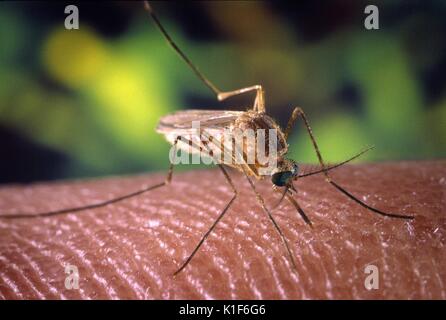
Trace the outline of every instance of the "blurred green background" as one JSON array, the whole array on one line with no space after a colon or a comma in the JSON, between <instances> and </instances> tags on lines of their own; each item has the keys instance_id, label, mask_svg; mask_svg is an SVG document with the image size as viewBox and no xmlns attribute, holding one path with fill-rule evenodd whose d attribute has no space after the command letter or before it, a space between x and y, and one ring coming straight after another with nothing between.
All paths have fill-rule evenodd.
<instances>
[{"instance_id":1,"label":"blurred green background","mask_svg":"<svg viewBox=\"0 0 446 320\"><path fill-rule=\"evenodd\" d=\"M234 2L152 3L159 17L178 44L210 79L224 91L261 83L266 91L267 111L284 126L293 107L299 105L306 111L324 156L329 161L343 160L369 145L376 145L375 149L362 157L360 161L381 161L442 158L446 153L446 1L374 1L380 11L380 30L365 30L364 25L366 2L353 0L323 1L308 1L293 2ZM144 10L141 2L0 2L0 182L4 183L138 173L168 168L168 144L154 130L158 120L164 114L184 108L244 110L253 103L253 95L242 96L220 103L168 46ZM316 158L303 127L300 123L290 140L290 157L300 162L315 162ZM78 5L80 15L80 30L66 30L64 7L69 4Z\"/></svg>"}]
</instances>

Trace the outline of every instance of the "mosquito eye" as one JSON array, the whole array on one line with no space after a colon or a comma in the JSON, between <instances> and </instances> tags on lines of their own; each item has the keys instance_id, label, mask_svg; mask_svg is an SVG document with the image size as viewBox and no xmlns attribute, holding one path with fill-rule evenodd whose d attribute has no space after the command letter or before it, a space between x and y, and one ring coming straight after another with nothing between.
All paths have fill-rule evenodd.
<instances>
[{"instance_id":1,"label":"mosquito eye","mask_svg":"<svg viewBox=\"0 0 446 320\"><path fill-rule=\"evenodd\" d=\"M291 171L282 171L284 172L279 172L272 175L272 183L276 185L277 186L285 186L288 182L288 181L292 176L293 175Z\"/></svg>"}]
</instances>

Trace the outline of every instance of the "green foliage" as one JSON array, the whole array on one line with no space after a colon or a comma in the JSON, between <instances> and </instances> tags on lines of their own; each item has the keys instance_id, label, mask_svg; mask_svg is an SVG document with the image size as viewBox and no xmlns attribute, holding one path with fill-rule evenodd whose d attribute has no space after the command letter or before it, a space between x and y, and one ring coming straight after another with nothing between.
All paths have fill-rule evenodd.
<instances>
[{"instance_id":1,"label":"green foliage","mask_svg":"<svg viewBox=\"0 0 446 320\"><path fill-rule=\"evenodd\" d=\"M158 120L164 114L186 107L223 108L217 101L214 105L187 105L186 96L201 97L212 102L213 96L195 77L164 41L154 26L143 14L137 15L128 29L117 38L108 39L84 23L78 31L65 30L62 24L33 32L39 28L39 21L24 19L23 6L3 2L0 6L0 124L11 128L35 143L47 146L68 156L70 160L62 176L125 173L166 168L169 145L154 130ZM373 144L377 147L359 161L433 158L446 156L446 97L427 106L419 72L420 66L429 65L421 47L416 53L425 60L419 62L407 47L409 27L400 29L389 27L375 32L366 31L360 28L338 28L327 37L318 41L306 42L284 21L279 20L260 3L250 3L249 11L256 10L250 22L263 37L251 36L246 23L225 17L232 11L216 12L212 4L202 4L214 19L215 28L227 34L228 41L195 42L188 39L174 21L162 18L171 34L202 70L221 87L228 90L257 83L263 84L267 93L267 110L282 122L286 121L294 105L299 105L307 112L325 158L329 161L340 161ZM314 162L316 158L306 132L301 124L290 139L290 156L300 162ZM339 93L346 84L353 85L359 97L358 101L340 100ZM280 39L287 42L280 47L271 30L280 31ZM251 97L246 97L241 108L234 105L234 109L244 109L252 103ZM445 57L443 52L435 54L436 62ZM237 30L237 23L244 27Z\"/></svg>"}]
</instances>

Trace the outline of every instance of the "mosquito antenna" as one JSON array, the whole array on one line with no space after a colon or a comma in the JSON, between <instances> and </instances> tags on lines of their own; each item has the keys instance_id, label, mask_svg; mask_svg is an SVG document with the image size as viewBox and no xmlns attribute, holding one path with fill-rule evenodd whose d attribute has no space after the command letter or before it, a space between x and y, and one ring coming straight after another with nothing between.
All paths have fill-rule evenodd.
<instances>
[{"instance_id":1,"label":"mosquito antenna","mask_svg":"<svg viewBox=\"0 0 446 320\"><path fill-rule=\"evenodd\" d=\"M151 17L167 41L170 45L179 55L193 71L202 82L218 96L221 92L210 80L206 78L192 62L181 49L177 46L159 20L148 1L144 1L144 6L145 10L149 13Z\"/></svg>"},{"instance_id":2,"label":"mosquito antenna","mask_svg":"<svg viewBox=\"0 0 446 320\"><path fill-rule=\"evenodd\" d=\"M141 189L135 192L130 193L113 199L85 206L71 208L59 210L40 213L34 214L20 214L4 215L0 215L0 218L9 219L19 219L30 218L47 217L59 215L64 214L72 213L89 209L92 209L105 206L110 204L130 198L160 187L166 184L166 182L162 182L162 183Z\"/></svg>"},{"instance_id":3,"label":"mosquito antenna","mask_svg":"<svg viewBox=\"0 0 446 320\"><path fill-rule=\"evenodd\" d=\"M367 152L374 148L374 146L370 146L352 157L340 163L334 165L328 166L325 169L326 171L334 169L339 167L345 164L354 160L362 155ZM321 173L325 172L324 171L324 169L321 169L307 173L301 174L296 177L296 179L299 178L305 177Z\"/></svg>"}]
</instances>

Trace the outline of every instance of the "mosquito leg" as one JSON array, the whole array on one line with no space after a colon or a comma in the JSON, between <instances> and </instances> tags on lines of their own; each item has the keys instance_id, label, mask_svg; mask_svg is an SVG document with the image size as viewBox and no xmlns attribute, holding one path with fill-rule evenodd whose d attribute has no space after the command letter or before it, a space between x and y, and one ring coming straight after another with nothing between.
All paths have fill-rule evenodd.
<instances>
[{"instance_id":1,"label":"mosquito leg","mask_svg":"<svg viewBox=\"0 0 446 320\"><path fill-rule=\"evenodd\" d=\"M287 241L282 231L270 212L267 208L264 200L261 196L257 191L252 181L247 173L245 166L241 163L240 168L246 177L256 196L256 197L262 208L266 213L274 226L276 230L279 234L284 244L288 254L291 263L293 268L297 271L296 264ZM236 144L235 145L233 139L234 151L235 153L244 154L244 152L240 150ZM299 213L301 213L302 210L300 208ZM211 141L210 142L215 144L215 142ZM244 159L244 156L241 158Z\"/></svg>"},{"instance_id":2,"label":"mosquito leg","mask_svg":"<svg viewBox=\"0 0 446 320\"><path fill-rule=\"evenodd\" d=\"M158 18L148 1L144 1L144 7L151 17L162 34L171 47L174 49L181 58L192 70L201 81L211 90L217 95L221 92L202 72L198 69L188 57L178 46L173 40L168 33Z\"/></svg>"},{"instance_id":3,"label":"mosquito leg","mask_svg":"<svg viewBox=\"0 0 446 320\"><path fill-rule=\"evenodd\" d=\"M217 96L219 101L221 101L233 96L237 95L256 90L256 95L253 108L256 111L260 113L264 113L265 112L264 91L261 85L255 85L253 86L247 87L232 91L224 92L220 92Z\"/></svg>"},{"instance_id":4,"label":"mosquito leg","mask_svg":"<svg viewBox=\"0 0 446 320\"><path fill-rule=\"evenodd\" d=\"M264 200L260 194L257 191L251 179L250 179L245 167L242 163L240 167L248 181L255 194L258 201L265 212L269 218L281 238L281 239L284 244L288 254L291 263L293 268L297 271L296 264L287 241L282 231L270 212L267 208ZM240 154L244 155L244 152L240 150L234 140L232 142L234 146L234 152ZM244 156L241 158L244 159Z\"/></svg>"},{"instance_id":5,"label":"mosquito leg","mask_svg":"<svg viewBox=\"0 0 446 320\"><path fill-rule=\"evenodd\" d=\"M258 192L255 187L254 183L252 181L249 177L244 168L242 167L244 173L249 183L255 194L258 201L262 208L265 212L274 226L286 248L289 258L293 268L297 273L297 269L294 257L288 244L288 242L282 231L269 210L267 208L265 204L265 202L263 198Z\"/></svg>"},{"instance_id":6,"label":"mosquito leg","mask_svg":"<svg viewBox=\"0 0 446 320\"><path fill-rule=\"evenodd\" d=\"M170 162L170 165L167 176L164 182L154 185L146 187L134 192L109 200L104 201L89 205L58 210L33 214L22 214L4 215L0 215L0 218L9 219L17 219L30 218L47 217L54 216L63 214L67 214L101 207L109 205L147 192L158 188L166 185L170 183L172 178L174 164ZM173 146L176 150L177 143L180 137L177 137L174 142Z\"/></svg>"},{"instance_id":7,"label":"mosquito leg","mask_svg":"<svg viewBox=\"0 0 446 320\"><path fill-rule=\"evenodd\" d=\"M284 133L284 137L287 142L288 138L288 137L299 115L298 108L295 108L292 113L288 121L287 126Z\"/></svg>"},{"instance_id":8,"label":"mosquito leg","mask_svg":"<svg viewBox=\"0 0 446 320\"><path fill-rule=\"evenodd\" d=\"M416 218L413 216L405 215L390 213L385 212L370 206L357 198L349 192L335 182L331 180L327 181L330 183L337 189L342 193L360 205L369 210L383 216L394 218L407 219L411 219L409 220Z\"/></svg>"},{"instance_id":9,"label":"mosquito leg","mask_svg":"<svg viewBox=\"0 0 446 320\"><path fill-rule=\"evenodd\" d=\"M148 1L144 1L144 7L151 17L162 34L169 44L178 54L181 58L192 70L196 75L209 89L215 93L220 101L232 96L255 90L257 91L253 109L259 112L265 112L264 97L264 92L261 86L257 85L249 87L227 92L223 92L219 89L199 70L182 50L178 46L170 36L167 31L161 23Z\"/></svg>"},{"instance_id":10,"label":"mosquito leg","mask_svg":"<svg viewBox=\"0 0 446 320\"><path fill-rule=\"evenodd\" d=\"M171 183L172 178L173 174L174 164L171 160L170 163L168 171L164 184L166 185ZM177 150L177 146L178 142L181 138L180 136L177 136L174 141L173 146L174 149L173 150L175 154Z\"/></svg>"},{"instance_id":11,"label":"mosquito leg","mask_svg":"<svg viewBox=\"0 0 446 320\"><path fill-rule=\"evenodd\" d=\"M174 275L176 275L180 272L187 266L201 246L214 229L218 223L223 217L236 198L238 193L229 175L223 165L219 164L218 165L219 167L222 171L226 179L230 185L234 193L233 197L231 199L227 204L208 230L202 237L201 239L195 248L189 256L177 271L175 271Z\"/></svg>"},{"instance_id":12,"label":"mosquito leg","mask_svg":"<svg viewBox=\"0 0 446 320\"><path fill-rule=\"evenodd\" d=\"M411 216L389 213L385 212L370 206L360 200L345 189L332 180L325 165L318 146L314 137L312 130L304 113L302 109L297 106L294 110L287 128L288 131L291 130L294 121L290 121L300 116L304 122L306 128L311 140L323 172L326 178L326 181L336 188L339 191L363 207L375 213L385 216L394 218L411 219L415 218Z\"/></svg>"}]
</instances>

